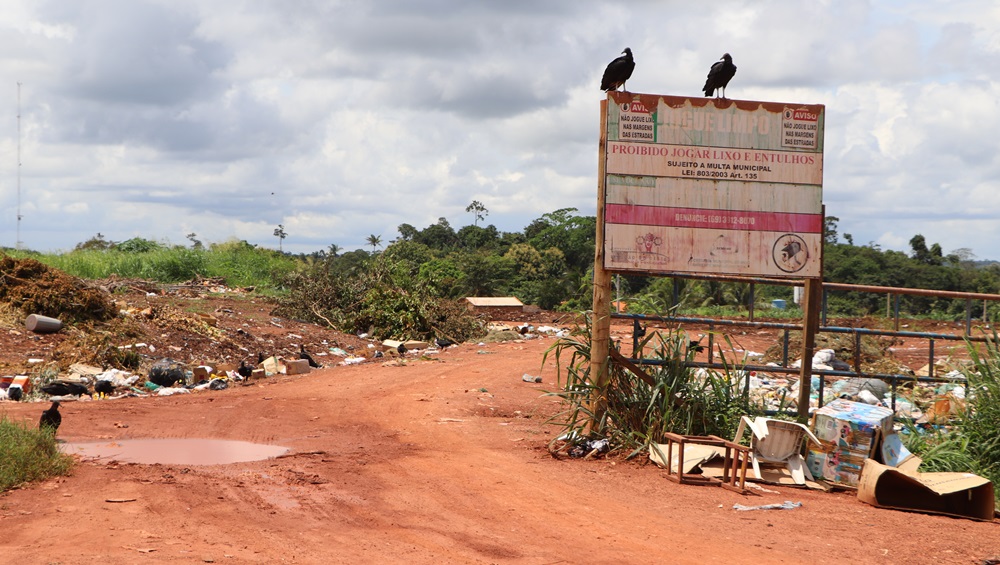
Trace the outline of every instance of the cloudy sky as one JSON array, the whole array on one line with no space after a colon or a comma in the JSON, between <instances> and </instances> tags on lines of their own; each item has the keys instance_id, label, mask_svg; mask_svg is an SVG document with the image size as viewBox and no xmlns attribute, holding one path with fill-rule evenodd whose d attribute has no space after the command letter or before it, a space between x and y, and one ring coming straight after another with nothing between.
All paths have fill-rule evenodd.
<instances>
[{"instance_id":1,"label":"cloudy sky","mask_svg":"<svg viewBox=\"0 0 1000 565\"><path fill-rule=\"evenodd\" d=\"M138 236L181 245L192 231L208 243L235 238L277 248L274 228L284 225L286 250L308 253L335 244L345 249L363 248L370 233L392 241L403 222L421 229L445 216L456 229L473 222L465 207L477 199L489 209L486 221L503 231L518 231L545 213L570 206L595 215L600 78L606 64L629 45L638 63L627 89L634 92L698 96L709 66L729 51L739 69L726 94L731 98L826 104L824 203L855 243L904 250L917 232L948 252L966 247L979 259L1000 259L1000 5L992 0L665 1L251 0L6 0L0 19L0 185L0 246L15 246L18 198L18 140L21 146L21 239L24 247L45 251L66 250L99 232L114 242ZM20 86L20 137L18 133L18 82Z\"/></svg>"}]
</instances>

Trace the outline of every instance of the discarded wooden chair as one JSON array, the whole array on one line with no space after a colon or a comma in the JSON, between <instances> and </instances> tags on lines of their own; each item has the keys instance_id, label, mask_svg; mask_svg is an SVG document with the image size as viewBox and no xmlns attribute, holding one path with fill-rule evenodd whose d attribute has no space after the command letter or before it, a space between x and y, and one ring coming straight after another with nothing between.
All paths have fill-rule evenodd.
<instances>
[{"instance_id":1,"label":"discarded wooden chair","mask_svg":"<svg viewBox=\"0 0 1000 565\"><path fill-rule=\"evenodd\" d=\"M818 445L819 441L816 437L806 426L796 422L792 422L763 417L758 417L752 420L748 416L743 416L736 432L735 443L741 442L748 426L753 434L750 440L750 457L755 477L759 480L763 479L761 469L762 462L786 465L796 484L804 485L807 479L814 480L801 453L804 439L808 438Z\"/></svg>"},{"instance_id":2,"label":"discarded wooden chair","mask_svg":"<svg viewBox=\"0 0 1000 565\"><path fill-rule=\"evenodd\" d=\"M680 484L707 485L716 485L743 494L747 492L745 484L749 455L749 448L716 436L686 436L667 432L664 436L667 448L666 458L667 478ZM701 445L722 448L724 459L723 478L708 477L701 474L684 472L684 456L685 448L688 444ZM677 456L676 470L673 463L675 447Z\"/></svg>"}]
</instances>

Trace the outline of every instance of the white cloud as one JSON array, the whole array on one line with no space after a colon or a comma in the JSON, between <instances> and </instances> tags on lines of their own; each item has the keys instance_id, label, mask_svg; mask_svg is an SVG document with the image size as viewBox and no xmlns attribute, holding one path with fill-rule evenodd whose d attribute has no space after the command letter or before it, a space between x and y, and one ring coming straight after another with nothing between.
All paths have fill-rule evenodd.
<instances>
[{"instance_id":1,"label":"white cloud","mask_svg":"<svg viewBox=\"0 0 1000 565\"><path fill-rule=\"evenodd\" d=\"M422 228L444 217L457 227L473 222L464 207L478 199L490 210L487 222L515 232L545 213L567 207L595 213L600 76L606 63L629 45L638 63L628 87L631 91L698 96L710 64L729 51L739 69L726 94L734 98L816 103L827 105L824 202L856 242L904 250L917 232L946 249L969 247L979 258L1000 258L1000 238L991 215L999 208L1000 147L993 132L1000 128L1000 87L993 71L1000 66L1000 7L984 0L924 0L908 3L749 1L685 4L642 1L625 4L604 1L469 3L403 0L219 3L185 0L33 2L11 1L0 17L0 72L10 80L6 107L13 118L17 83L22 81L22 241L36 249L67 249L99 232L116 241L139 236L182 243L191 231L207 242L238 238L275 248L274 226L286 226L285 250L314 251L335 243L349 249L363 246L369 233L391 240L403 222ZM14 119L0 120L0 245L15 244L17 128Z\"/></svg>"}]
</instances>

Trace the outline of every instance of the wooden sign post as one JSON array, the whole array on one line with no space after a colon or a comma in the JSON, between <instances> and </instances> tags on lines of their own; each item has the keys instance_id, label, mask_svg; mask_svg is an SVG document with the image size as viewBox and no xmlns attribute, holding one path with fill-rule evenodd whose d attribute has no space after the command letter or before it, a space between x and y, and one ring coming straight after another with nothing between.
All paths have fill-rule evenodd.
<instances>
[{"instance_id":1,"label":"wooden sign post","mask_svg":"<svg viewBox=\"0 0 1000 565\"><path fill-rule=\"evenodd\" d=\"M803 303L804 316L802 338L802 353L801 358L797 420L803 424L807 424L809 417L809 407L811 387L812 363L815 347L815 338L819 325L822 301L822 278L811 278L805 280Z\"/></svg>"},{"instance_id":2,"label":"wooden sign post","mask_svg":"<svg viewBox=\"0 0 1000 565\"><path fill-rule=\"evenodd\" d=\"M590 374L591 382L595 387L594 395L591 400L591 412L594 416L591 426L592 430L602 420L606 406L606 389L610 378L608 352L610 347L611 273L605 269L604 253L605 249L603 244L605 236L604 216L606 151L607 138L606 127L608 100L603 100L601 104L600 154L598 176L598 196L595 255L592 321Z\"/></svg>"}]
</instances>

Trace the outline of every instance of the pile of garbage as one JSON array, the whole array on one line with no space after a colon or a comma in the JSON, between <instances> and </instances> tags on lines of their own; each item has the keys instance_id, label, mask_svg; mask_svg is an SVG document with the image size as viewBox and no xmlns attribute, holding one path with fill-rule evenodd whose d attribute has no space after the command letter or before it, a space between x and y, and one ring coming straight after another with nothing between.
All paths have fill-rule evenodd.
<instances>
[{"instance_id":1,"label":"pile of garbage","mask_svg":"<svg viewBox=\"0 0 1000 565\"><path fill-rule=\"evenodd\" d=\"M299 375L324 366L347 366L373 361L400 363L409 358L429 359L460 344L443 337L430 342L415 340L371 340L365 333L356 337L367 342L364 348L322 341L322 351L309 354L301 343L302 336L289 333L286 337L300 341L298 354L289 356L257 354L256 364L219 362L203 364L191 364L168 357L159 358L145 371L114 368L104 369L92 364L78 362L71 365L67 371L42 371L40 375L32 377L25 375L0 376L0 400L57 400L61 401L84 400L101 400L131 397L176 395L208 390L224 390L235 384L245 385L274 375ZM518 339L537 339L543 336L564 336L567 329L523 324L511 327L493 328L498 333L510 333ZM159 350L154 345L140 342L112 348L118 351L127 351L145 359ZM123 316L136 316L153 319L161 316L155 308L138 311L122 311Z\"/></svg>"},{"instance_id":2,"label":"pile of garbage","mask_svg":"<svg viewBox=\"0 0 1000 565\"><path fill-rule=\"evenodd\" d=\"M232 383L249 384L252 378L261 378L279 373L292 374L303 371L303 365L308 370L308 361L300 360L286 361L275 356L264 360L259 370L242 363L238 366L225 364L191 366L171 358L163 358L154 363L145 375L119 369L106 369L81 363L72 364L67 373L54 378L21 376L0 376L0 400L20 401L34 399L39 400L43 399L55 401L100 400L157 395L162 396L205 390L224 390Z\"/></svg>"},{"instance_id":3,"label":"pile of garbage","mask_svg":"<svg viewBox=\"0 0 1000 565\"><path fill-rule=\"evenodd\" d=\"M898 381L895 392L887 381L876 378L827 376L812 375L810 385L810 412L819 407L822 393L822 406L840 398L893 409L896 417L932 424L944 423L952 415L964 410L966 394L965 378L961 365L944 358L937 361L935 375L945 382L928 382L907 379ZM750 397L768 410L777 411L797 410L799 394L799 379L797 375L759 371L737 371L737 377L748 386ZM852 371L852 366L837 358L834 349L821 349L814 354L812 367L816 370L837 371ZM928 367L913 371L905 367L893 366L890 374L928 376ZM758 355L751 352L747 356L749 363ZM790 365L795 368L801 367L801 359ZM772 362L768 366L778 366Z\"/></svg>"}]
</instances>

